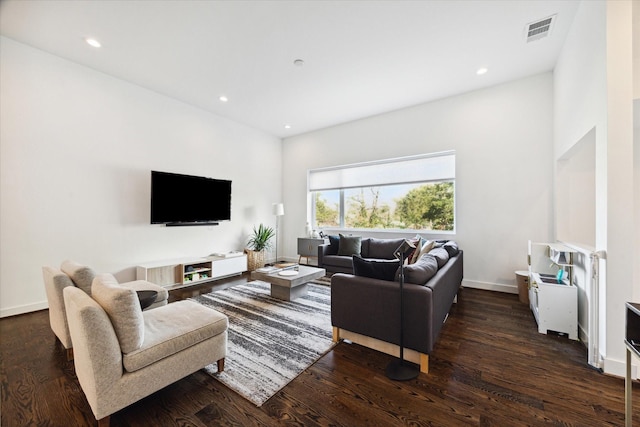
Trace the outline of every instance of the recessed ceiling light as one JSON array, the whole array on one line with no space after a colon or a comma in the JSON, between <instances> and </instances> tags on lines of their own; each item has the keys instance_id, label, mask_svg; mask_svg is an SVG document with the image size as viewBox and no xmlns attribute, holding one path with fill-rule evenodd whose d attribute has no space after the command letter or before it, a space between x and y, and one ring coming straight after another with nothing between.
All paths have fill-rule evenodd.
<instances>
[{"instance_id":1,"label":"recessed ceiling light","mask_svg":"<svg viewBox=\"0 0 640 427\"><path fill-rule=\"evenodd\" d=\"M225 96L223 95L219 97L219 100L222 102L228 102L228 98Z\"/></svg>"},{"instance_id":2,"label":"recessed ceiling light","mask_svg":"<svg viewBox=\"0 0 640 427\"><path fill-rule=\"evenodd\" d=\"M476 71L477 76L478 75L482 75L487 73L488 71L488 69L484 67L480 68Z\"/></svg>"},{"instance_id":3,"label":"recessed ceiling light","mask_svg":"<svg viewBox=\"0 0 640 427\"><path fill-rule=\"evenodd\" d=\"M285 124L284 127L286 129L291 129L291 125L287 124Z\"/></svg>"},{"instance_id":4,"label":"recessed ceiling light","mask_svg":"<svg viewBox=\"0 0 640 427\"><path fill-rule=\"evenodd\" d=\"M304 64L304 60L300 59L295 59L297 60L294 60L293 64L298 67L302 67Z\"/></svg>"},{"instance_id":5,"label":"recessed ceiling light","mask_svg":"<svg viewBox=\"0 0 640 427\"><path fill-rule=\"evenodd\" d=\"M85 41L91 46L97 48L101 47L101 43L97 40L93 38L86 38Z\"/></svg>"}]
</instances>

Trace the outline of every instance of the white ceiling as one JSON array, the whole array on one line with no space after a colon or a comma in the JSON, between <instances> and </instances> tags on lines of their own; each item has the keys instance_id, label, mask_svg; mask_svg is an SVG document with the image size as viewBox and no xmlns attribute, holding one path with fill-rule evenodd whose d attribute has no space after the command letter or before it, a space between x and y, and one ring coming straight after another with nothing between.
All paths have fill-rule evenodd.
<instances>
[{"instance_id":1,"label":"white ceiling","mask_svg":"<svg viewBox=\"0 0 640 427\"><path fill-rule=\"evenodd\" d=\"M539 0L523 1L218 1L119 1L1 0L0 5L0 34L13 39L280 137L286 137L552 70L579 5L578 1ZM527 44L524 31L527 24L557 13L556 23L549 37ZM93 36L103 44L99 49L88 46L83 40ZM476 76L476 70L484 66L490 70L484 76ZM306 61L302 68L292 65L297 58ZM221 94L230 98L226 104L219 101Z\"/></svg>"}]
</instances>

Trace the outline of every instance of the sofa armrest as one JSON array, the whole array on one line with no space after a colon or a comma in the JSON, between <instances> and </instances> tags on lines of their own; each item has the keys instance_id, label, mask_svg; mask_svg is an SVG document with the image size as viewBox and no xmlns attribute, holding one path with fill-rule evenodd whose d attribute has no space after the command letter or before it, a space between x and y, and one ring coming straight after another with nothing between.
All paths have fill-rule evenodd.
<instances>
[{"instance_id":1,"label":"sofa armrest","mask_svg":"<svg viewBox=\"0 0 640 427\"><path fill-rule=\"evenodd\" d=\"M74 364L77 377L90 404L95 414L97 402L102 395L113 387L123 374L122 357L121 349L115 331L107 314L99 304L80 289L75 287L67 287L64 291L64 298L74 350Z\"/></svg>"},{"instance_id":2,"label":"sofa armrest","mask_svg":"<svg viewBox=\"0 0 640 427\"><path fill-rule=\"evenodd\" d=\"M69 332L68 324L64 300L63 292L66 287L76 287L71 279L64 273L58 269L46 266L42 269L48 305L48 309L51 328L60 341L66 349L70 349L72 346L71 338Z\"/></svg>"},{"instance_id":3,"label":"sofa armrest","mask_svg":"<svg viewBox=\"0 0 640 427\"><path fill-rule=\"evenodd\" d=\"M331 244L328 243L321 245L318 246L318 257L317 255L318 261L318 266L319 268L323 268L324 262L324 256L328 254L330 246L330 245Z\"/></svg>"},{"instance_id":4,"label":"sofa armrest","mask_svg":"<svg viewBox=\"0 0 640 427\"><path fill-rule=\"evenodd\" d=\"M400 295L398 282L380 280L336 272L331 278L331 311L332 325L336 327L398 345L400 341ZM427 354L432 351L435 338L432 332L433 304L432 290L425 286L407 283L404 286L403 304L404 310L404 347Z\"/></svg>"}]
</instances>

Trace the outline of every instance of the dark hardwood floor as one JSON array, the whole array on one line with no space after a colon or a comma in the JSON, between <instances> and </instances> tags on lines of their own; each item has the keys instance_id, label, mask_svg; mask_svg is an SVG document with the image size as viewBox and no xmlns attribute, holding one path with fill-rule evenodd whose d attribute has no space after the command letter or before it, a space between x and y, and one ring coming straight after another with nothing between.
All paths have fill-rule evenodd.
<instances>
[{"instance_id":1,"label":"dark hardwood floor","mask_svg":"<svg viewBox=\"0 0 640 427\"><path fill-rule=\"evenodd\" d=\"M391 357L353 344L341 343L259 408L250 403L203 372L199 371L118 412L111 417L111 426L250 426L257 425L344 426L386 426L403 425L426 426L536 426L540 425L583 426L624 425L624 380L601 374L587 366L584 345L561 337L539 334L530 311L513 295L464 288L445 325L430 361L430 373L408 382L394 382L385 377L384 370ZM1 426L48 425L52 426L97 425L76 378L72 363L66 362L63 350L50 329L46 311L0 319L1 359ZM171 301L210 291L211 285L171 291ZM640 389L635 386L634 424L640 425ZM246 281L246 276L216 283L216 289Z\"/></svg>"}]
</instances>

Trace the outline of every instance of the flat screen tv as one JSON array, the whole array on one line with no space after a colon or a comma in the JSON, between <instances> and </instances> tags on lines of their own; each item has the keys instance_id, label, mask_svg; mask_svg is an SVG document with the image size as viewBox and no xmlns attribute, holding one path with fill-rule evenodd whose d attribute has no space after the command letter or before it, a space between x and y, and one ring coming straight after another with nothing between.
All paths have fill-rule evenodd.
<instances>
[{"instance_id":1,"label":"flat screen tv","mask_svg":"<svg viewBox=\"0 0 640 427\"><path fill-rule=\"evenodd\" d=\"M221 221L229 221L231 217L231 181L215 179L204 177L178 174L165 172L151 171L151 224L164 224L168 226L189 225L214 225Z\"/></svg>"}]
</instances>

